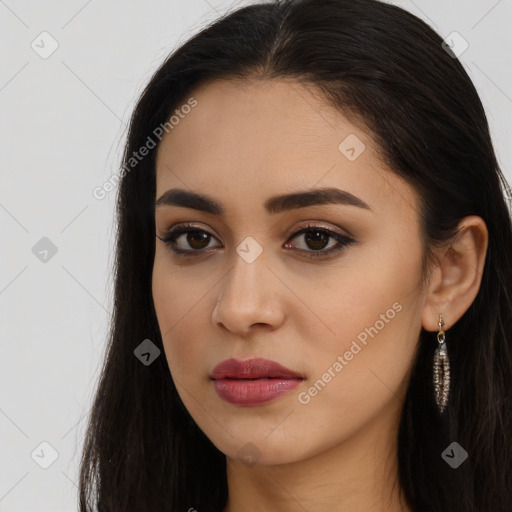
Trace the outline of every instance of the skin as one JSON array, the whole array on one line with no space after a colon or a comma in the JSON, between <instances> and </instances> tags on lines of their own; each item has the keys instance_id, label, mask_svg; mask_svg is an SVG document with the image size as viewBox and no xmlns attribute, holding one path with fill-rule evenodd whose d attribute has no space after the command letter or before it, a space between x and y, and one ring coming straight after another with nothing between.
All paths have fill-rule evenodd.
<instances>
[{"instance_id":1,"label":"skin","mask_svg":"<svg viewBox=\"0 0 512 512\"><path fill-rule=\"evenodd\" d=\"M449 351L450 330L475 299L480 284L487 245L487 230L483 219L473 216L464 218L458 240L437 250L438 264L431 269L427 284L421 285L421 235L416 191L385 167L368 132L341 115L313 89L290 80L252 81L215 81L197 88L192 95L199 103L160 143L157 155L157 199L171 187L209 194L224 205L227 214L220 216L177 206L158 206L155 212L156 234L163 238L170 228L187 221L213 236L202 245L190 246L185 233L178 240L179 248L195 251L207 246L211 253L198 257L177 257L166 243L157 239L153 275L153 298L169 367L180 396L194 420L227 459L229 499L224 512L261 511L411 511L399 496L395 440L409 375L421 328L431 331L434 344L441 312ZM296 389L271 403L254 407L241 407L224 402L217 394L209 376L216 364L230 358L266 357L305 375L305 380ZM340 204L317 205L276 214L267 213L262 205L270 196L331 186L346 190L366 202L371 210ZM304 234L290 237L305 221L353 236L356 241L330 257L310 259L300 254L316 251ZM396 302L402 306L359 351L306 405L298 400L348 350L361 332L374 325ZM350 134L355 134L367 148L352 162L337 147ZM247 236L253 237L264 251L250 264L235 251ZM256 459L245 463L238 452L245 446ZM327 238L328 248L338 245L335 238Z\"/></svg>"}]
</instances>

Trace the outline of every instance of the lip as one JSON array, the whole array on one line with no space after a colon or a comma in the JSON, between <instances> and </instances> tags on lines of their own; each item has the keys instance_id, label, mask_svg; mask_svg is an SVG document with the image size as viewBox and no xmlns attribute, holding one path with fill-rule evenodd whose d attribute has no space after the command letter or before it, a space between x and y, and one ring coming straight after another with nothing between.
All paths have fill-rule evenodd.
<instances>
[{"instance_id":1,"label":"lip","mask_svg":"<svg viewBox=\"0 0 512 512\"><path fill-rule=\"evenodd\" d=\"M303 379L304 375L285 367L276 362L261 358L256 358L244 360L239 360L231 358L217 365L213 370L211 376L214 380L227 378L236 379L278 378L294 379L299 378Z\"/></svg>"},{"instance_id":2,"label":"lip","mask_svg":"<svg viewBox=\"0 0 512 512\"><path fill-rule=\"evenodd\" d=\"M304 380L305 376L273 361L261 358L254 358L246 360L229 359L216 366L212 372L211 377L216 391L222 399L232 404L242 406L254 406L272 402L295 388Z\"/></svg>"}]
</instances>

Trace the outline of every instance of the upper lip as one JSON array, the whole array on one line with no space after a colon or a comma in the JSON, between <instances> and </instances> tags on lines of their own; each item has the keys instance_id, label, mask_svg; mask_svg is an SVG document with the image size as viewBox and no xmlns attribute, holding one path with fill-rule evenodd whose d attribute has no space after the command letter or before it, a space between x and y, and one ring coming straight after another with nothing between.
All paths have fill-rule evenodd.
<instances>
[{"instance_id":1,"label":"upper lip","mask_svg":"<svg viewBox=\"0 0 512 512\"><path fill-rule=\"evenodd\" d=\"M299 378L304 379L303 375L283 366L276 362L261 358L256 358L245 360L239 360L232 358L219 363L212 371L211 378L215 380L224 378L241 379L274 378Z\"/></svg>"}]
</instances>

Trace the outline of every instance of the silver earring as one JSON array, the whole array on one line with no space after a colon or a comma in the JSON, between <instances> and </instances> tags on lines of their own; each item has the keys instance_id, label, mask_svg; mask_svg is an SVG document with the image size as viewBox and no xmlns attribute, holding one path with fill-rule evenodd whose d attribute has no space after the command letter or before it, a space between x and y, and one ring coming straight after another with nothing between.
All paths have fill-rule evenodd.
<instances>
[{"instance_id":1,"label":"silver earring","mask_svg":"<svg viewBox=\"0 0 512 512\"><path fill-rule=\"evenodd\" d=\"M442 315L441 315L438 323L439 327L439 331L437 334L438 347L435 352L433 370L433 378L435 395L435 399L440 413L442 414L446 406L448 400L450 384L450 371L449 360L445 340L445 333L442 329L443 324Z\"/></svg>"}]
</instances>

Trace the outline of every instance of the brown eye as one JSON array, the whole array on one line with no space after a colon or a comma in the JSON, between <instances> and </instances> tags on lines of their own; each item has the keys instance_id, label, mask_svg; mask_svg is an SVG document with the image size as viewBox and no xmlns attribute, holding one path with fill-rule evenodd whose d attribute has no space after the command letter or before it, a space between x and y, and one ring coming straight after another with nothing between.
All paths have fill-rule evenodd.
<instances>
[{"instance_id":1,"label":"brown eye","mask_svg":"<svg viewBox=\"0 0 512 512\"><path fill-rule=\"evenodd\" d=\"M300 253L308 258L327 257L340 251L349 245L357 241L339 232L332 231L321 226L313 225L308 225L292 234L290 240L303 238L302 247L297 248L296 244L286 243L285 248L295 248ZM216 239L212 234L191 224L183 224L171 230L170 230L164 238L157 237L171 247L172 251L179 256L199 256L210 251L214 246L209 246L212 239Z\"/></svg>"},{"instance_id":2,"label":"brown eye","mask_svg":"<svg viewBox=\"0 0 512 512\"><path fill-rule=\"evenodd\" d=\"M208 233L200 231L190 231L187 233L185 233L187 242L192 248L197 249L202 249L206 248L208 244L211 237Z\"/></svg>"},{"instance_id":3,"label":"brown eye","mask_svg":"<svg viewBox=\"0 0 512 512\"><path fill-rule=\"evenodd\" d=\"M328 244L330 238L333 238L324 231L314 230L309 230L304 233L304 241L308 247L314 250L321 250L325 248Z\"/></svg>"},{"instance_id":4,"label":"brown eye","mask_svg":"<svg viewBox=\"0 0 512 512\"><path fill-rule=\"evenodd\" d=\"M303 253L306 257L314 258L319 257L327 257L340 251L350 244L355 243L355 240L343 234L315 225L308 225L294 233L290 239L300 238L301 235L303 239L303 247L299 247L299 252ZM328 249L330 239L333 242ZM286 247L289 247L291 244L287 242Z\"/></svg>"},{"instance_id":5,"label":"brown eye","mask_svg":"<svg viewBox=\"0 0 512 512\"><path fill-rule=\"evenodd\" d=\"M169 231L164 238L157 237L171 247L173 251L179 254L187 254L200 253L209 248L210 241L214 238L211 234L192 225L185 224L179 226L176 228Z\"/></svg>"}]
</instances>

